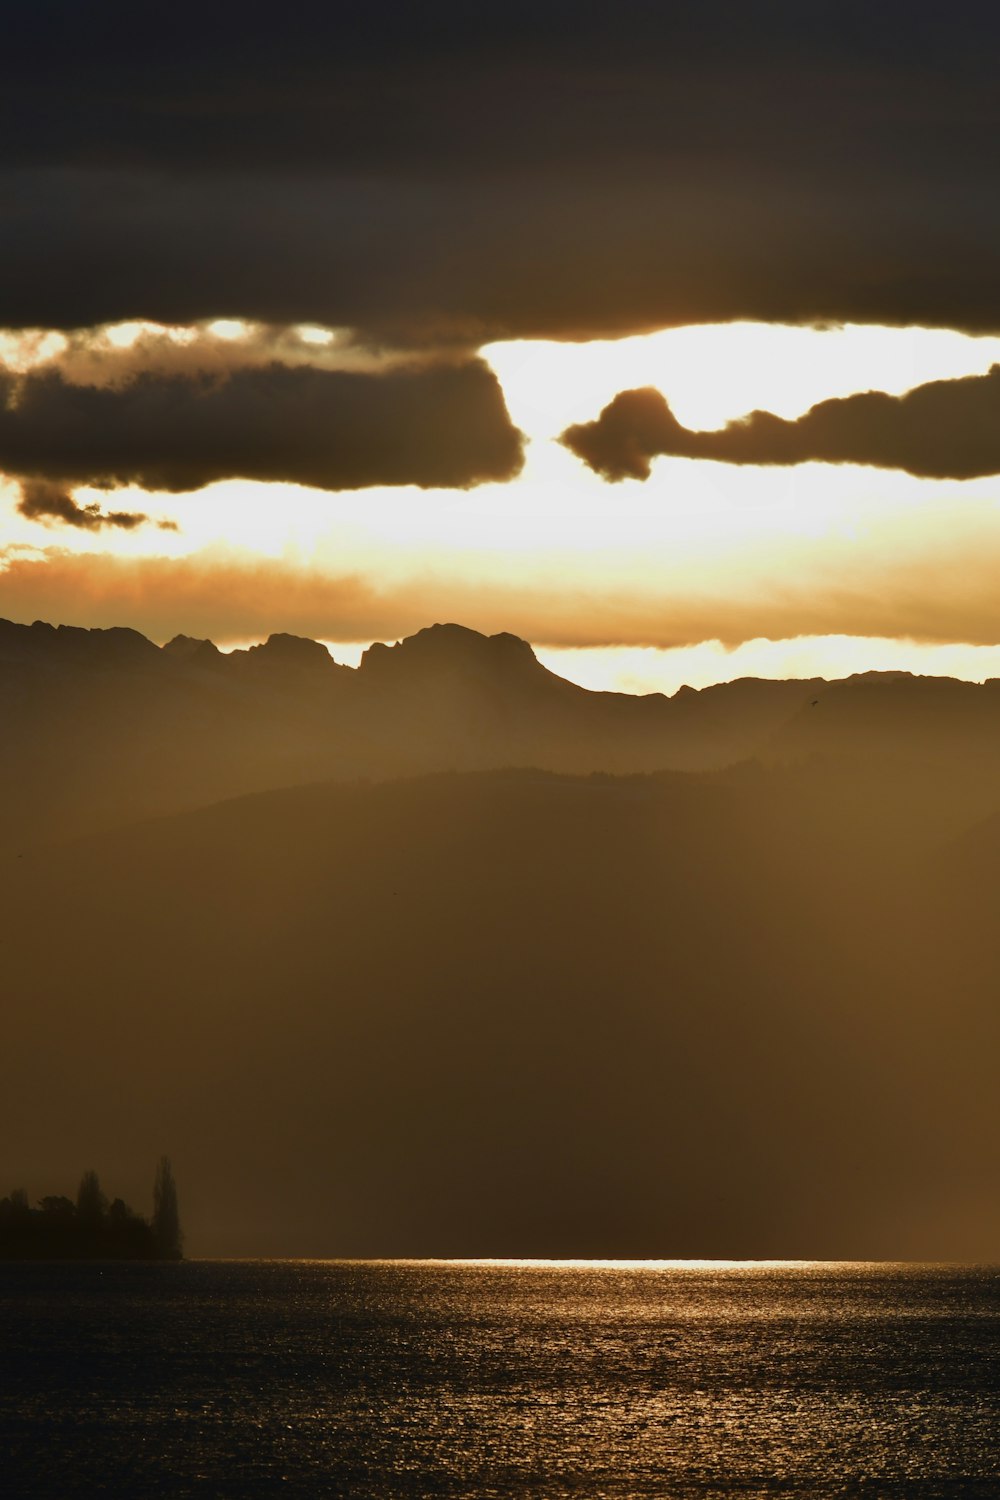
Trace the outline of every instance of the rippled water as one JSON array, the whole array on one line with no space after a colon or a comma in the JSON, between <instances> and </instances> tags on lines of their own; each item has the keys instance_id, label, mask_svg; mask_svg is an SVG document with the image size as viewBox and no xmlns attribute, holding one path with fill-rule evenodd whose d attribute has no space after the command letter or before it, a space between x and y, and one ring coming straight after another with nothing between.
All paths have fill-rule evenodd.
<instances>
[{"instance_id":1,"label":"rippled water","mask_svg":"<svg viewBox=\"0 0 1000 1500\"><path fill-rule=\"evenodd\" d=\"M901 1497L1000 1496L1000 1274L997 1270L853 1265L627 1267L285 1261L0 1266L0 1492L4 1497L89 1495L591 1497Z\"/></svg>"}]
</instances>

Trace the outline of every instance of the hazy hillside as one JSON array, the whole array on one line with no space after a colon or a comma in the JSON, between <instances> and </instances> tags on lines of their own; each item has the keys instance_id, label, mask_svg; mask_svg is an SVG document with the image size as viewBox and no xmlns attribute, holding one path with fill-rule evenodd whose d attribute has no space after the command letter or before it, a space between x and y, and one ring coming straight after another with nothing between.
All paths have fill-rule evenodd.
<instances>
[{"instance_id":1,"label":"hazy hillside","mask_svg":"<svg viewBox=\"0 0 1000 1500\"><path fill-rule=\"evenodd\" d=\"M0 846L16 849L256 791L329 779L376 779L431 771L535 767L570 773L717 769L750 758L790 765L813 756L895 759L948 773L961 797L974 782L977 799L987 794L1000 770L1000 685L872 673L841 682L744 680L666 697L587 692L544 669L526 643L510 635L487 637L454 625L432 627L392 647L372 646L357 671L336 664L318 643L279 634L261 646L224 655L209 642L179 637L161 649L129 629L95 631L0 623L0 698L4 706L0 775L15 792L0 810Z\"/></svg>"},{"instance_id":2,"label":"hazy hillside","mask_svg":"<svg viewBox=\"0 0 1000 1500\"><path fill-rule=\"evenodd\" d=\"M148 1160L169 1149L181 1173L195 1252L973 1256L990 1253L998 1222L991 1098L997 1039L993 911L1000 867L1000 688L882 673L834 683L745 681L667 698L588 693L545 670L524 641L442 625L366 654L358 671L336 665L321 645L285 636L231 655L182 636L160 649L134 632L0 625L5 800L0 818L0 944L6 1005L0 1168L41 1193L96 1160L140 1199Z\"/></svg>"},{"instance_id":3,"label":"hazy hillside","mask_svg":"<svg viewBox=\"0 0 1000 1500\"><path fill-rule=\"evenodd\" d=\"M998 1231L993 1084L998 1022L981 929L956 917L983 868L964 848L970 822L993 809L958 796L940 773L814 759L790 768L739 767L723 774L569 778L534 772L446 775L363 786L321 785L240 800L2 861L6 1084L0 1098L1 1172L28 1179L34 1195L93 1160L139 1199L149 1157L168 1146L179 1172L193 1253L985 1256Z\"/></svg>"},{"instance_id":4,"label":"hazy hillside","mask_svg":"<svg viewBox=\"0 0 1000 1500\"><path fill-rule=\"evenodd\" d=\"M821 686L813 683L744 682L668 698L589 693L543 669L526 643L508 635L485 637L457 626L436 626L391 648L373 646L357 671L335 665L325 649L311 641L275 635L263 646L223 655L210 644L180 637L161 649L131 630L90 631L0 622L0 699L4 706L0 775L17 792L0 811L0 846L16 848L253 791L335 777L380 777L437 770L539 766L559 771L701 769L725 765L752 754Z\"/></svg>"},{"instance_id":5,"label":"hazy hillside","mask_svg":"<svg viewBox=\"0 0 1000 1500\"><path fill-rule=\"evenodd\" d=\"M891 756L976 771L988 769L994 775L1000 767L1000 679L979 684L938 677L920 677L898 672L861 674L829 685L796 708L771 739L766 752L779 759L797 759L816 752L865 758Z\"/></svg>"}]
</instances>

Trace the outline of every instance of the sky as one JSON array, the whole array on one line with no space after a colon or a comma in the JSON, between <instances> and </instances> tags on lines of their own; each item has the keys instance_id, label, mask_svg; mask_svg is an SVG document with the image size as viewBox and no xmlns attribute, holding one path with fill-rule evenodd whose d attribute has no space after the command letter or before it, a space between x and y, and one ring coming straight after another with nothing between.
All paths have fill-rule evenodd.
<instances>
[{"instance_id":1,"label":"sky","mask_svg":"<svg viewBox=\"0 0 1000 1500\"><path fill-rule=\"evenodd\" d=\"M895 668L981 679L1000 674L995 578L1000 554L1000 292L995 274L1000 146L993 67L1000 23L993 7L839 3L572 4L292 6L279 21L227 3L171 6L169 18L121 2L71 6L41 1L8 20L0 120L0 616L88 625L129 624L161 642L181 631L237 646L285 630L327 641L339 661L443 619L528 638L548 666L588 686L647 693L748 675L826 675Z\"/></svg>"}]
</instances>

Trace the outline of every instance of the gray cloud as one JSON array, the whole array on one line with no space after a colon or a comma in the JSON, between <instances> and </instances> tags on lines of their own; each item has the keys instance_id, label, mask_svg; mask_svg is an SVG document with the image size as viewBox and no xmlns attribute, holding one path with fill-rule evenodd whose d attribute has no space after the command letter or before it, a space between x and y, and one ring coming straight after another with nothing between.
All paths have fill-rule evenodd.
<instances>
[{"instance_id":1,"label":"gray cloud","mask_svg":"<svg viewBox=\"0 0 1000 1500\"><path fill-rule=\"evenodd\" d=\"M887 3L741 5L718 0L682 7L623 0L613 15L593 4L369 4L346 18L341 7L304 4L281 16L226 4L173 7L168 29L153 10L107 1L83 8L39 0L7 19L0 111L0 324L73 327L137 316L182 323L226 313L278 322L317 320L412 344L523 334L580 335L740 317L789 320L846 319L1000 329L1000 298L992 253L1000 230L1000 134L994 72L1000 19L994 9L958 1L947 9Z\"/></svg>"},{"instance_id":2,"label":"gray cloud","mask_svg":"<svg viewBox=\"0 0 1000 1500\"><path fill-rule=\"evenodd\" d=\"M0 376L0 467L15 475L111 486L135 482L149 488L183 491L229 477L292 481L330 489L407 484L460 487L514 477L522 463L522 437L510 421L496 377L482 362L391 369L378 375L271 364L234 370L227 374L184 376L141 372L121 384L97 387L73 384L54 368L23 377Z\"/></svg>"},{"instance_id":3,"label":"gray cloud","mask_svg":"<svg viewBox=\"0 0 1000 1500\"><path fill-rule=\"evenodd\" d=\"M162 530L177 530L175 523L168 521L153 521L144 513L125 511L105 511L96 503L79 504L62 485L46 480L23 480L17 510L27 518L48 524L55 523L87 530L98 530L109 527L128 531L152 523Z\"/></svg>"},{"instance_id":4,"label":"gray cloud","mask_svg":"<svg viewBox=\"0 0 1000 1500\"><path fill-rule=\"evenodd\" d=\"M1000 364L985 375L927 383L901 396L870 392L823 401L792 422L758 410L718 431L693 431L680 425L659 391L649 388L621 392L593 422L574 425L562 434L561 441L608 481L648 478L652 458L662 455L706 459L737 464L788 465L808 462L847 463L899 469L924 478L965 479L1000 473Z\"/></svg>"}]
</instances>

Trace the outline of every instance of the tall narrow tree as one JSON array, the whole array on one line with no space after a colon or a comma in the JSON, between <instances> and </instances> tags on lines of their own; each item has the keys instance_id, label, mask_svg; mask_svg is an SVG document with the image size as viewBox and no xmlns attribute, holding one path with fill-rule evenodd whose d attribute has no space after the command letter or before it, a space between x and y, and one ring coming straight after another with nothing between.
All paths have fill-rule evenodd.
<instances>
[{"instance_id":1,"label":"tall narrow tree","mask_svg":"<svg viewBox=\"0 0 1000 1500\"><path fill-rule=\"evenodd\" d=\"M152 1224L158 1254L165 1259L181 1259L183 1238L180 1223L176 1186L169 1157L163 1156L158 1164L154 1186L154 1208Z\"/></svg>"},{"instance_id":2,"label":"tall narrow tree","mask_svg":"<svg viewBox=\"0 0 1000 1500\"><path fill-rule=\"evenodd\" d=\"M107 1200L101 1189L96 1171L91 1169L84 1172L79 1186L77 1198L77 1213L81 1222L91 1226L99 1225L107 1211Z\"/></svg>"}]
</instances>

